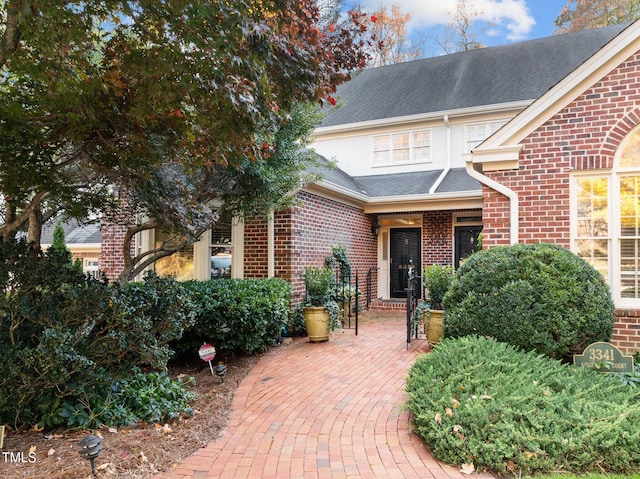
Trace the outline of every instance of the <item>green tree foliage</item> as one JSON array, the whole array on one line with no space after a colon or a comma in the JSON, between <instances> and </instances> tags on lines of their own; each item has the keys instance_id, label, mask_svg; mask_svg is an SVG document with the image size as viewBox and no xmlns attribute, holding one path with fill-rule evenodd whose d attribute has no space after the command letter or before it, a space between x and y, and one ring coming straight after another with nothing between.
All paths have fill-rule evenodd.
<instances>
[{"instance_id":1,"label":"green tree foliage","mask_svg":"<svg viewBox=\"0 0 640 479\"><path fill-rule=\"evenodd\" d=\"M640 0L568 0L558 16L554 21L556 28L555 33L558 34L585 30L623 23L633 21L640 17Z\"/></svg>"},{"instance_id":2,"label":"green tree foliage","mask_svg":"<svg viewBox=\"0 0 640 479\"><path fill-rule=\"evenodd\" d=\"M364 15L352 12L344 22L325 28L313 0L235 0L227 2L203 2L190 0L133 2L128 0L42 1L0 1L0 186L5 212L0 235L6 239L28 225L28 241L38 246L42 222L63 209L70 217L84 217L90 212L114 213L124 198L132 216L150 219L143 224L129 224L129 237L146 228L167 227L190 243L216 222L221 209L245 205L250 192L258 192L254 205L269 209L274 190L282 197L290 181L291 162L277 155L277 133L291 121L297 104L332 102L334 87L367 62L361 39ZM269 182L261 175L281 169L281 174L271 176ZM223 198L222 206L212 207L212 200Z\"/></svg>"},{"instance_id":3,"label":"green tree foliage","mask_svg":"<svg viewBox=\"0 0 640 479\"><path fill-rule=\"evenodd\" d=\"M64 254L68 252L68 249L66 245L66 241L64 229L62 223L58 221L55 226L52 234L53 238L50 248L58 254Z\"/></svg>"},{"instance_id":4,"label":"green tree foliage","mask_svg":"<svg viewBox=\"0 0 640 479\"><path fill-rule=\"evenodd\" d=\"M589 343L610 340L615 320L614 306L608 286L601 274L583 260L564 248L549 244L518 244L506 247L497 247L477 252L470 256L458 270L451 286L444 298L446 336L457 337L472 334L486 335L522 348L559 358L567 354L580 353Z\"/></svg>"},{"instance_id":5,"label":"green tree foliage","mask_svg":"<svg viewBox=\"0 0 640 479\"><path fill-rule=\"evenodd\" d=\"M73 259L70 251L67 247L64 228L62 222L57 221L52 234L52 241L50 249L62 257L67 257L70 265L77 270L81 272L82 270L82 263L79 258Z\"/></svg>"}]
</instances>

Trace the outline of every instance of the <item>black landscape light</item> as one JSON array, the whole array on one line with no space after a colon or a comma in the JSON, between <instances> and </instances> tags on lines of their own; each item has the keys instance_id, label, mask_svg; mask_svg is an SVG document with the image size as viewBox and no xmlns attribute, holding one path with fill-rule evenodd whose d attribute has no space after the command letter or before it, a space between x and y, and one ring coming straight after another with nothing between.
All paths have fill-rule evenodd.
<instances>
[{"instance_id":1,"label":"black landscape light","mask_svg":"<svg viewBox=\"0 0 640 479\"><path fill-rule=\"evenodd\" d=\"M94 464L95 459L100 453L103 448L102 442L102 438L98 436L90 434L90 435L85 436L79 444L80 449L79 453L81 457L90 461L92 474L96 478L95 462Z\"/></svg>"},{"instance_id":2,"label":"black landscape light","mask_svg":"<svg viewBox=\"0 0 640 479\"><path fill-rule=\"evenodd\" d=\"M224 363L219 363L215 368L215 374L221 378L221 382L224 383L224 377L227 371L227 367Z\"/></svg>"}]
</instances>

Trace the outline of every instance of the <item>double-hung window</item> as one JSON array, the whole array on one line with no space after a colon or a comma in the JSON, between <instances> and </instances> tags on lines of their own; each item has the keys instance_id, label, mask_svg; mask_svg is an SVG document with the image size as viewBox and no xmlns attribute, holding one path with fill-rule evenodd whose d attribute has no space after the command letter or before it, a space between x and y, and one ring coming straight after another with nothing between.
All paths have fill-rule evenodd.
<instances>
[{"instance_id":1,"label":"double-hung window","mask_svg":"<svg viewBox=\"0 0 640 479\"><path fill-rule=\"evenodd\" d=\"M417 130L419 131L404 132L382 135L373 136L373 166L388 166L426 162L431 161L431 130Z\"/></svg>"}]
</instances>

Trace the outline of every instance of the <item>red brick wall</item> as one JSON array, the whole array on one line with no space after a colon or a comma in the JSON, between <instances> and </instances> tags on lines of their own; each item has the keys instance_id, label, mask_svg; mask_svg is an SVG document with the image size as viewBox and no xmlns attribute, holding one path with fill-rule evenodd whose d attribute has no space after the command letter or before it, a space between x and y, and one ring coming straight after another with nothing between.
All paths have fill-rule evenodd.
<instances>
[{"instance_id":1,"label":"red brick wall","mask_svg":"<svg viewBox=\"0 0 640 479\"><path fill-rule=\"evenodd\" d=\"M263 218L254 218L245 220L244 231L244 278L266 278L268 275L268 231L267 221Z\"/></svg>"},{"instance_id":2,"label":"red brick wall","mask_svg":"<svg viewBox=\"0 0 640 479\"><path fill-rule=\"evenodd\" d=\"M636 54L581 95L525 139L520 156L518 171L487 172L487 176L505 185L517 193L520 201L519 214L520 228L519 241L524 243L551 242L570 248L570 216L569 175L571 171L587 169L612 168L615 153L626 135L640 122L640 54ZM509 243L509 202L505 197L485 187L483 215L483 246L487 247ZM640 329L638 325L638 310L623 313L619 312L614 341L618 345L630 351L640 350Z\"/></svg>"},{"instance_id":3,"label":"red brick wall","mask_svg":"<svg viewBox=\"0 0 640 479\"><path fill-rule=\"evenodd\" d=\"M335 201L326 199L304 191L298 194L298 200L302 202L289 212L278 215L276 225L276 243L285 254L276 253L276 274L285 276L291 281L293 289L292 301L299 304L304 298L304 285L300 275L306 266L322 266L326 257L332 255L332 246L336 245L345 246L353 273L358 272L361 292L365 292L366 275L370 268L377 269L377 239L372 233L371 228L374 216L366 215L358 208ZM372 298L377 298L377 278L375 273L372 279ZM291 226L285 226L288 219ZM288 266L290 272L285 271Z\"/></svg>"},{"instance_id":4,"label":"red brick wall","mask_svg":"<svg viewBox=\"0 0 640 479\"><path fill-rule=\"evenodd\" d=\"M617 320L613 333L612 342L618 347L628 353L640 352L640 310L616 310L616 316Z\"/></svg>"},{"instance_id":5,"label":"red brick wall","mask_svg":"<svg viewBox=\"0 0 640 479\"><path fill-rule=\"evenodd\" d=\"M124 258L122 253L123 243L127 227L123 225L112 223L105 223L101 226L102 244L101 253L99 259L99 267L100 271L104 272L109 280L117 280L124 268Z\"/></svg>"},{"instance_id":6,"label":"red brick wall","mask_svg":"<svg viewBox=\"0 0 640 479\"><path fill-rule=\"evenodd\" d=\"M542 241L554 242L566 247L570 246L569 192L569 171L612 167L614 155L625 136L640 123L640 53L631 58L580 96L524 140L518 171L487 172L487 176L505 185L517 193L519 198L520 242L531 243ZM509 243L509 202L504 196L485 187L483 218L484 225L483 244L489 246Z\"/></svg>"},{"instance_id":7,"label":"red brick wall","mask_svg":"<svg viewBox=\"0 0 640 479\"><path fill-rule=\"evenodd\" d=\"M423 213L422 246L422 266L437 264L444 265L453 265L453 230L452 223L453 211L429 211Z\"/></svg>"}]
</instances>

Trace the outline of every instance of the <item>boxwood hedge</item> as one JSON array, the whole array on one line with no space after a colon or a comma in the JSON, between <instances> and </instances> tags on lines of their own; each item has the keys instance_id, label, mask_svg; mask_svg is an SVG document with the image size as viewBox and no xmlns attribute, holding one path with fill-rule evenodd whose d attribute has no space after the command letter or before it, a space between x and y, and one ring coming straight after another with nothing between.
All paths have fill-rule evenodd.
<instances>
[{"instance_id":1,"label":"boxwood hedge","mask_svg":"<svg viewBox=\"0 0 640 479\"><path fill-rule=\"evenodd\" d=\"M519 244L506 247L497 247L475 253L459 268L444 299L446 336L457 337L472 334L490 336L502 341L558 358L568 354L579 353L589 344L595 341L606 341L610 339L615 321L615 311L608 286L600 273L583 260L564 248L549 244Z\"/></svg>"},{"instance_id":2,"label":"boxwood hedge","mask_svg":"<svg viewBox=\"0 0 640 479\"><path fill-rule=\"evenodd\" d=\"M211 344L222 353L251 354L262 351L279 340L281 331L289 316L291 288L287 282L281 279L228 279L205 281L192 281L183 283L195 305L196 317L194 326L188 329L180 340L175 342L174 346L181 356L195 354L204 341Z\"/></svg>"}]
</instances>

